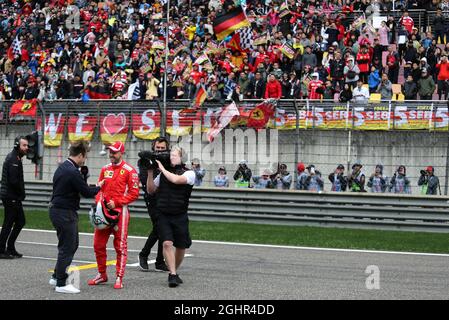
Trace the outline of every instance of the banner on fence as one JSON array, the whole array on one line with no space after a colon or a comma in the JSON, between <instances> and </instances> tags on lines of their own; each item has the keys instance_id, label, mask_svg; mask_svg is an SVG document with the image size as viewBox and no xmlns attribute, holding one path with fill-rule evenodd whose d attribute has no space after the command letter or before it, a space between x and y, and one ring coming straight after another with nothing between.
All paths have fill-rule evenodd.
<instances>
[{"instance_id":1,"label":"banner on fence","mask_svg":"<svg viewBox=\"0 0 449 320\"><path fill-rule=\"evenodd\" d=\"M309 121L308 124L310 127L314 127L320 129L345 129L348 127L349 121L350 116L346 105L339 105L326 108L320 107L314 107L314 114L313 121Z\"/></svg>"},{"instance_id":2,"label":"banner on fence","mask_svg":"<svg viewBox=\"0 0 449 320\"><path fill-rule=\"evenodd\" d=\"M404 105L395 106L394 113L394 129L403 130L427 130L432 128L433 112L433 105L410 106Z\"/></svg>"},{"instance_id":3,"label":"banner on fence","mask_svg":"<svg viewBox=\"0 0 449 320\"><path fill-rule=\"evenodd\" d=\"M117 141L123 142L124 144L127 138L129 128L128 117L124 113L120 113L116 114L114 113L110 113L100 117L100 133L101 139L104 144L111 144Z\"/></svg>"},{"instance_id":4,"label":"banner on fence","mask_svg":"<svg viewBox=\"0 0 449 320\"><path fill-rule=\"evenodd\" d=\"M64 132L65 124L65 115L62 113L51 113L46 117L45 121L44 142L44 146L51 147L57 147L61 146L62 141ZM42 122L41 118L37 118L36 125L36 130L41 131L42 129Z\"/></svg>"},{"instance_id":5,"label":"banner on fence","mask_svg":"<svg viewBox=\"0 0 449 320\"><path fill-rule=\"evenodd\" d=\"M383 105L373 106L369 106L361 107L354 107L351 116L352 117L351 122L353 122L349 124L349 128L353 127L352 128L356 130L389 130L391 123L391 111L389 105Z\"/></svg>"},{"instance_id":6,"label":"banner on fence","mask_svg":"<svg viewBox=\"0 0 449 320\"><path fill-rule=\"evenodd\" d=\"M94 131L97 125L97 116L92 116L88 113L80 113L77 115L73 115L69 116L68 123L68 134L69 142L73 143L77 141L92 141Z\"/></svg>"},{"instance_id":7,"label":"banner on fence","mask_svg":"<svg viewBox=\"0 0 449 320\"><path fill-rule=\"evenodd\" d=\"M160 134L160 123L161 119L160 117L160 113L153 109L149 109L140 114L133 114L133 132L134 136L140 139L149 140L153 140L157 138Z\"/></svg>"},{"instance_id":8,"label":"banner on fence","mask_svg":"<svg viewBox=\"0 0 449 320\"><path fill-rule=\"evenodd\" d=\"M308 129L313 128L320 129L389 130L426 130L449 131L449 111L446 104L417 104L413 105L402 103L390 105L386 103L359 105L329 105L311 103L297 105L298 115L294 109L278 107L264 127L271 129L284 130L295 130L298 122L299 129ZM91 141L98 125L102 142L108 144L117 141L126 142L129 129L135 137L145 140L153 140L161 134L161 114L157 108L150 109L135 111L131 116L124 113L115 113L103 114L98 119L95 110L69 114L47 109L45 124L44 144L48 147L60 147L65 133L65 124L67 123L68 140L72 143L80 140ZM170 110L167 114L167 134L177 136L209 132L218 122L224 106L217 106L204 108L185 108L181 110ZM248 127L248 120L258 103L248 103L237 106L238 111L229 124L231 128ZM37 130L41 128L41 117L37 116L36 121Z\"/></svg>"}]
</instances>

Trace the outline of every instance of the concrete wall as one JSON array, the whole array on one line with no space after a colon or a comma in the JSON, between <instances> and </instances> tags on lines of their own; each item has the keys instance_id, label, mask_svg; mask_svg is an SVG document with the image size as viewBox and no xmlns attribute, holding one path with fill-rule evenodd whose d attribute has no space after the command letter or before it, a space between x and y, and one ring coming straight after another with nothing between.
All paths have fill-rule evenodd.
<instances>
[{"instance_id":1,"label":"concrete wall","mask_svg":"<svg viewBox=\"0 0 449 320\"><path fill-rule=\"evenodd\" d=\"M350 143L349 154L349 161L353 163L358 158L364 165L363 170L368 177L374 170L375 165L379 163L384 165L384 174L391 177L398 165L404 164L407 168L407 174L412 181L412 192L418 195L417 181L419 177L419 171L429 165L434 165L436 175L440 177L443 194L445 190L448 137L448 132L408 131L381 132L367 131L353 131L349 139L349 132L343 131L324 131L302 130L297 137L295 130L290 131L278 131L278 138L274 135L270 137L270 132L260 131L246 131L250 141L230 143L232 134L241 135L245 132L230 131L222 134L222 143L218 137L214 146L205 141L199 142L199 136L195 136L190 140L183 138L179 141L182 146L190 150L190 159L196 157L202 159L203 166L208 171L204 180L204 186L211 185L218 168L224 164L228 171L231 181L234 171L242 157L250 161L250 167L254 174L260 174L261 170L267 167L275 169L278 161L286 163L290 172L294 172L295 164L295 140L299 139L299 148L298 159L306 164L314 164L323 175L325 179L325 190L330 190L330 184L326 176L332 172L339 163L348 165L348 143ZM50 181L58 163L67 157L68 144L65 140L61 148L45 148L45 153L43 171L43 180ZM5 125L0 125L0 162L11 149L15 135L30 133L33 126L9 126L6 131ZM87 161L92 176L90 182L97 178L101 167L108 163L108 157L99 155L103 144L99 142L97 132L92 143L92 148ZM147 141L129 139L126 144L127 152L125 159L134 166L138 160L137 153L141 150L151 148L151 143ZM35 167L30 161L24 160L25 179L34 180ZM223 152L223 157L217 161L211 161L211 147ZM274 154L264 156L263 145L273 149ZM241 146L244 146L246 154L238 154ZM268 143L264 143L262 137L267 137Z\"/></svg>"}]
</instances>

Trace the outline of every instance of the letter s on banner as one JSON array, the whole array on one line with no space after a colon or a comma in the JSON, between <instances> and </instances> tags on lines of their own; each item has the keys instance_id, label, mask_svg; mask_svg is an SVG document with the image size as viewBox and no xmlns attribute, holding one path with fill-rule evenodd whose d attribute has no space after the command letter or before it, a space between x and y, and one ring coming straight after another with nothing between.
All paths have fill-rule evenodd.
<instances>
[{"instance_id":1,"label":"letter s on banner","mask_svg":"<svg viewBox=\"0 0 449 320\"><path fill-rule=\"evenodd\" d=\"M145 135L146 135L154 131L155 127L156 127L155 122L152 118L153 117L154 117L156 113L155 110L151 109L147 110L142 114L142 126L139 127L139 130L140 134ZM145 130L145 125L148 129ZM147 115L150 114L150 116Z\"/></svg>"},{"instance_id":2,"label":"letter s on banner","mask_svg":"<svg viewBox=\"0 0 449 320\"><path fill-rule=\"evenodd\" d=\"M363 125L365 121L363 112L365 111L364 107L354 107L354 113L353 115L355 120L354 121L354 128L357 127L359 127Z\"/></svg>"},{"instance_id":3,"label":"letter s on banner","mask_svg":"<svg viewBox=\"0 0 449 320\"><path fill-rule=\"evenodd\" d=\"M446 107L439 108L441 107L437 108L435 115L434 123L435 129L445 129L448 127L449 123L448 108ZM441 121L436 121L437 119L441 119Z\"/></svg>"},{"instance_id":4,"label":"letter s on banner","mask_svg":"<svg viewBox=\"0 0 449 320\"><path fill-rule=\"evenodd\" d=\"M396 106L395 111L394 109L395 127L397 127L407 125L408 121L407 114L407 106Z\"/></svg>"},{"instance_id":5,"label":"letter s on banner","mask_svg":"<svg viewBox=\"0 0 449 320\"><path fill-rule=\"evenodd\" d=\"M314 124L315 127L318 127L322 125L324 120L323 121L323 117L322 112L324 112L324 110L323 108L315 107L314 110L315 123Z\"/></svg>"}]
</instances>

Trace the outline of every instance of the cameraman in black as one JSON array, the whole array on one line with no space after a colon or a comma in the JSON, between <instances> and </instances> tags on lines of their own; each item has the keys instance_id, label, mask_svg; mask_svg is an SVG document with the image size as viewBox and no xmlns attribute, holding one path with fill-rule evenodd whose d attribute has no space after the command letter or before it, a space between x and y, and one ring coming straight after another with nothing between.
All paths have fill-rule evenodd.
<instances>
[{"instance_id":1,"label":"cameraman in black","mask_svg":"<svg viewBox=\"0 0 449 320\"><path fill-rule=\"evenodd\" d=\"M439 180L434 174L434 169L432 166L428 166L425 171L423 170L420 171L421 175L418 181L418 186L421 186L421 194L426 195L437 195L437 191L440 187ZM440 189L440 193L441 195L441 191Z\"/></svg>"},{"instance_id":2,"label":"cameraman in black","mask_svg":"<svg viewBox=\"0 0 449 320\"><path fill-rule=\"evenodd\" d=\"M163 165L160 161L156 160L161 173L153 180L151 178L153 171L151 166L148 171L147 191L150 195L156 193L156 204L154 208L154 216L156 214L157 228L160 239L163 243L163 250L165 259L170 272L168 278L168 283L169 287L176 287L183 282L177 273L177 270L180 266L184 258L186 249L190 247L192 242L190 238L188 212L189 201L195 180L195 175L194 171L188 169L185 165L187 156L182 148L176 146L171 149L170 156L170 165Z\"/></svg>"},{"instance_id":3,"label":"cameraman in black","mask_svg":"<svg viewBox=\"0 0 449 320\"><path fill-rule=\"evenodd\" d=\"M139 255L139 266L142 271L149 271L148 260L151 250L158 240L158 247L155 265L155 270L164 272L168 270L164 260L162 243L159 239L156 227L156 223L154 215L153 215L156 202L155 195L148 194L147 189L147 181L148 175L147 168L143 167L141 161L138 162L139 177L144 193L144 197L145 203L153 225L153 229L149 235L145 244ZM161 152L169 151L169 141L164 137L159 137L153 141L152 147L152 151L156 153ZM153 179L161 172L156 168L153 172Z\"/></svg>"},{"instance_id":4,"label":"cameraman in black","mask_svg":"<svg viewBox=\"0 0 449 320\"><path fill-rule=\"evenodd\" d=\"M15 242L25 224L25 219L22 202L25 198L25 189L23 171L22 158L28 153L28 141L25 137L21 136L15 139L14 144L14 148L7 156L3 164L2 173L2 182L0 191L0 195L4 208L4 220L0 236L0 259L6 259L21 258L22 254L18 253L15 248Z\"/></svg>"}]
</instances>

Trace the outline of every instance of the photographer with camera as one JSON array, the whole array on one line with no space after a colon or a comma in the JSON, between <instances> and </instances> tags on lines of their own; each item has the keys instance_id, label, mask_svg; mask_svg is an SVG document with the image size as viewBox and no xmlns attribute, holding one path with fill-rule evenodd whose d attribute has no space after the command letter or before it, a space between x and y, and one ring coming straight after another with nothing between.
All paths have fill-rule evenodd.
<instances>
[{"instance_id":1,"label":"photographer with camera","mask_svg":"<svg viewBox=\"0 0 449 320\"><path fill-rule=\"evenodd\" d=\"M254 188L257 189L274 189L275 185L271 178L273 172L269 169L263 169L260 176L253 176L252 178L255 184L254 183Z\"/></svg>"},{"instance_id":2,"label":"photographer with camera","mask_svg":"<svg viewBox=\"0 0 449 320\"><path fill-rule=\"evenodd\" d=\"M201 169L200 160L196 158L194 159L193 159L191 163L192 169L195 173L196 178L195 179L195 186L201 186L204 177L206 173L206 169L202 168Z\"/></svg>"},{"instance_id":3,"label":"photographer with camera","mask_svg":"<svg viewBox=\"0 0 449 320\"><path fill-rule=\"evenodd\" d=\"M194 171L188 169L185 165L187 156L182 148L175 146L170 153L170 165L166 167L160 161L156 159L160 173L155 179L152 179L153 173L153 167L148 167L147 192L150 194L156 194L156 203L154 207L154 215L157 221L157 228L160 240L163 244L163 251L166 263L169 269L168 283L169 287L176 287L183 282L177 273L177 270L180 266L184 258L186 249L190 247L192 243L189 232L189 226L188 211L189 201L195 180L195 175Z\"/></svg>"},{"instance_id":4,"label":"photographer with camera","mask_svg":"<svg viewBox=\"0 0 449 320\"><path fill-rule=\"evenodd\" d=\"M227 174L226 169L224 166L221 166L218 170L218 174L214 179L214 186L217 187L229 187L229 179L226 174Z\"/></svg>"},{"instance_id":5,"label":"photographer with camera","mask_svg":"<svg viewBox=\"0 0 449 320\"><path fill-rule=\"evenodd\" d=\"M347 178L344 174L345 167L341 164L339 164L334 172L330 174L328 178L332 184L331 191L338 192L346 191L347 185L348 183Z\"/></svg>"},{"instance_id":6,"label":"photographer with camera","mask_svg":"<svg viewBox=\"0 0 449 320\"><path fill-rule=\"evenodd\" d=\"M320 192L323 190L324 186L324 180L322 179L320 171L316 170L314 165L309 165L311 166L307 167L308 171L309 174L305 180L305 190L316 192Z\"/></svg>"},{"instance_id":7,"label":"photographer with camera","mask_svg":"<svg viewBox=\"0 0 449 320\"><path fill-rule=\"evenodd\" d=\"M375 172L372 174L368 180L367 187L371 188L371 192L376 193L383 193L386 191L387 185L387 177L383 175L383 165L379 164L375 166Z\"/></svg>"},{"instance_id":8,"label":"photographer with camera","mask_svg":"<svg viewBox=\"0 0 449 320\"><path fill-rule=\"evenodd\" d=\"M156 204L156 200L155 195L150 195L147 191L148 168L143 164L150 165L147 160L141 158L138 162L139 177L144 194L144 198L148 213L151 219L153 227L151 232L148 237L144 246L139 254L139 266L142 271L149 271L148 260L152 247L158 242L158 246L155 267L156 271L168 271L168 268L165 263L163 253L162 243L159 239L156 226L156 222L154 214L154 208ZM146 154L149 155L157 155L162 156L162 154L169 154L169 142L167 138L163 137L159 137L152 142L152 154ZM159 170L155 165L153 168L153 180L160 172Z\"/></svg>"},{"instance_id":9,"label":"photographer with camera","mask_svg":"<svg viewBox=\"0 0 449 320\"><path fill-rule=\"evenodd\" d=\"M248 168L246 160L242 160L241 162L240 160L239 166L233 177L235 181L235 187L238 188L249 188L252 175L252 171Z\"/></svg>"},{"instance_id":10,"label":"photographer with camera","mask_svg":"<svg viewBox=\"0 0 449 320\"><path fill-rule=\"evenodd\" d=\"M410 194L411 192L410 185L410 181L406 176L406 167L402 165L400 165L397 170L394 174L390 181L389 186L389 190L394 193L401 194Z\"/></svg>"},{"instance_id":11,"label":"photographer with camera","mask_svg":"<svg viewBox=\"0 0 449 320\"><path fill-rule=\"evenodd\" d=\"M356 161L352 167L352 171L351 175L348 180L348 183L350 191L355 192L367 192L364 188L365 182L365 176L361 169L363 167L360 161Z\"/></svg>"},{"instance_id":12,"label":"photographer with camera","mask_svg":"<svg viewBox=\"0 0 449 320\"><path fill-rule=\"evenodd\" d=\"M437 195L437 190L438 188L441 196L441 191L438 176L437 178L434 174L434 168L431 166L427 166L426 170L422 170L420 171L421 175L418 181L418 186L421 186L421 194L426 195Z\"/></svg>"},{"instance_id":13,"label":"photographer with camera","mask_svg":"<svg viewBox=\"0 0 449 320\"><path fill-rule=\"evenodd\" d=\"M291 188L292 180L292 176L287 170L287 165L285 164L278 164L278 169L276 173L271 177L274 183L276 188L280 190L288 190Z\"/></svg>"}]
</instances>

